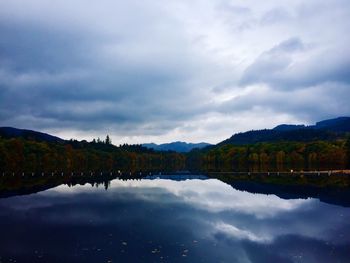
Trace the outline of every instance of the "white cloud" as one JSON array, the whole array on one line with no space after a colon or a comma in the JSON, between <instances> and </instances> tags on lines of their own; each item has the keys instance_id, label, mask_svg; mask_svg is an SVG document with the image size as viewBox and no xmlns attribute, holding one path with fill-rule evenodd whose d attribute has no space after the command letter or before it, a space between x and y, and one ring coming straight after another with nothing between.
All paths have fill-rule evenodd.
<instances>
[{"instance_id":1,"label":"white cloud","mask_svg":"<svg viewBox=\"0 0 350 263\"><path fill-rule=\"evenodd\" d=\"M247 230L243 230L236 227L226 223L220 222L214 225L214 227L215 231L220 232L222 232L236 239L246 239L255 242L268 242L272 240L270 238L258 236L252 232L251 232Z\"/></svg>"},{"instance_id":2,"label":"white cloud","mask_svg":"<svg viewBox=\"0 0 350 263\"><path fill-rule=\"evenodd\" d=\"M242 192L234 189L229 185L222 182L216 179L212 179L204 180L194 179L182 181L175 181L167 179L150 180L146 179L136 180L113 180L110 185L114 190L123 191L133 191L138 198L158 198L153 193L148 191L148 189L158 189L174 195L183 202L198 208L215 213L226 211L233 211L253 215L258 218L264 218L273 217L280 213L291 211L308 204L311 200L285 200L273 195L252 194L247 192ZM88 191L102 191L99 189L91 188L87 185L71 188L62 185L46 192L45 195L55 194L55 192L70 194L77 194ZM163 202L156 199L153 201ZM166 202L170 200L163 200Z\"/></svg>"}]
</instances>

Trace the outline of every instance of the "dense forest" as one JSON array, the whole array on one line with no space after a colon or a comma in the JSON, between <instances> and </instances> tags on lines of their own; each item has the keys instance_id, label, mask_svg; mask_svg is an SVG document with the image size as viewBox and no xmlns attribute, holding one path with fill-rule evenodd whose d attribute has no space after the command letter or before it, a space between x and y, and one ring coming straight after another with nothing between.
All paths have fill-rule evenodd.
<instances>
[{"instance_id":1,"label":"dense forest","mask_svg":"<svg viewBox=\"0 0 350 263\"><path fill-rule=\"evenodd\" d=\"M290 142L286 141L278 142L266 142L244 145L225 144L203 150L197 150L193 151L188 155L187 162L187 167L194 170L209 172L219 171L224 172L234 171L235 172L247 172L288 171L292 170L299 171L332 170L340 170L348 168L350 163L350 139L341 139L333 141Z\"/></svg>"},{"instance_id":2,"label":"dense forest","mask_svg":"<svg viewBox=\"0 0 350 263\"><path fill-rule=\"evenodd\" d=\"M145 148L140 145L126 145L115 146L106 141L81 142L77 141L51 142L30 140L21 138L0 138L0 171L12 173L67 172L101 172L120 171L133 173L140 172L155 171L170 172L188 169L187 170L208 172L219 171L249 171L253 172L278 171L288 171L292 169L296 171L333 170L346 169L350 163L350 139L346 140L302 142L287 142L259 143L248 145L238 145L226 144L199 150L194 150L186 154L171 152L159 152Z\"/></svg>"},{"instance_id":3,"label":"dense forest","mask_svg":"<svg viewBox=\"0 0 350 263\"><path fill-rule=\"evenodd\" d=\"M22 138L0 138L0 171L7 173L39 173L44 172L48 173L87 172L103 172L120 171L126 173L132 172L132 173L152 171L162 171L169 172L185 169L185 156L181 154L173 152L158 152L145 148L140 145L126 145L115 146L111 144L108 135L105 141L95 140L91 142L70 140L71 141L40 141Z\"/></svg>"}]
</instances>

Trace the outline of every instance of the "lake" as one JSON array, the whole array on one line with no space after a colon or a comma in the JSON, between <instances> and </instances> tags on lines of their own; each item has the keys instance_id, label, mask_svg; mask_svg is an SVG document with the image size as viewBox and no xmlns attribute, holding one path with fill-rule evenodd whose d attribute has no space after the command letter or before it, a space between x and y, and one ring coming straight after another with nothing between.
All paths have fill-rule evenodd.
<instances>
[{"instance_id":1,"label":"lake","mask_svg":"<svg viewBox=\"0 0 350 263\"><path fill-rule=\"evenodd\" d=\"M350 207L323 202L316 198L295 198L283 199L273 194L262 194L239 190L217 179L210 179L203 176L178 175L172 176L122 180L116 179L99 184L95 183L78 184L69 186L64 184L36 193L0 198L0 262L245 262L350 262Z\"/></svg>"}]
</instances>

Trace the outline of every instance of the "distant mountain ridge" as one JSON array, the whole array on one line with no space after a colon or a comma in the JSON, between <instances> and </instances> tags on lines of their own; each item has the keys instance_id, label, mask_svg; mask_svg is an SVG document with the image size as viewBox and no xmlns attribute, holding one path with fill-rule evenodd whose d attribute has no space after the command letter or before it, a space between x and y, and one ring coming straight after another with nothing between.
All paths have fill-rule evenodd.
<instances>
[{"instance_id":1,"label":"distant mountain ridge","mask_svg":"<svg viewBox=\"0 0 350 263\"><path fill-rule=\"evenodd\" d=\"M183 153L188 152L196 148L201 149L205 147L209 146L212 144L202 142L200 143L189 143L178 141L176 142L174 142L162 144L158 144L150 143L143 144L141 145L147 148L152 149L153 149L157 151L170 151L181 152Z\"/></svg>"},{"instance_id":2,"label":"distant mountain ridge","mask_svg":"<svg viewBox=\"0 0 350 263\"><path fill-rule=\"evenodd\" d=\"M58 137L48 134L36 131L24 129L20 129L11 127L0 127L0 137L9 138L16 138L21 137L27 139L39 141L54 142L63 142L64 140Z\"/></svg>"},{"instance_id":3,"label":"distant mountain ridge","mask_svg":"<svg viewBox=\"0 0 350 263\"><path fill-rule=\"evenodd\" d=\"M315 126L310 126L319 129L324 129L336 132L350 132L350 117L337 117L339 118L325 120L317 122Z\"/></svg>"},{"instance_id":4,"label":"distant mountain ridge","mask_svg":"<svg viewBox=\"0 0 350 263\"><path fill-rule=\"evenodd\" d=\"M236 145L252 144L262 142L294 141L304 142L322 140L335 140L339 138L343 138L347 133L350 133L350 117L337 117L339 118L325 120L317 122L315 125L305 126L306 125L283 124L279 125L272 129L256 130L249 131L235 134L229 138L219 143L218 145L229 144L238 144Z\"/></svg>"},{"instance_id":5,"label":"distant mountain ridge","mask_svg":"<svg viewBox=\"0 0 350 263\"><path fill-rule=\"evenodd\" d=\"M320 121L318 122L314 125L307 126L303 124L296 125L292 124L283 124L276 126L273 130L283 131L300 129L305 128L321 129L326 130L337 132L349 132L350 130L350 117L339 117L337 118Z\"/></svg>"},{"instance_id":6,"label":"distant mountain ridge","mask_svg":"<svg viewBox=\"0 0 350 263\"><path fill-rule=\"evenodd\" d=\"M277 126L272 129L255 130L234 134L229 138L217 144L218 146L226 144L234 144L238 145L251 144L263 142L296 141L305 142L321 140L329 141L343 138L349 134L350 134L350 117L339 117L337 118L320 121L313 125L308 126L301 124L296 125L292 124L282 124ZM36 131L24 129L19 129L11 127L0 127L0 137L7 138L16 138L20 137L31 140L51 142L64 142L65 140L52 135ZM208 143L203 142L199 143L187 143L185 142L178 141L174 142L162 144L146 143L141 146L158 151L173 151L181 153L189 152L195 148L200 149L210 146L214 146Z\"/></svg>"},{"instance_id":7,"label":"distant mountain ridge","mask_svg":"<svg viewBox=\"0 0 350 263\"><path fill-rule=\"evenodd\" d=\"M286 124L282 124L277 126L276 127L272 129L278 131L288 131L300 129L307 127L304 125L300 125Z\"/></svg>"}]
</instances>

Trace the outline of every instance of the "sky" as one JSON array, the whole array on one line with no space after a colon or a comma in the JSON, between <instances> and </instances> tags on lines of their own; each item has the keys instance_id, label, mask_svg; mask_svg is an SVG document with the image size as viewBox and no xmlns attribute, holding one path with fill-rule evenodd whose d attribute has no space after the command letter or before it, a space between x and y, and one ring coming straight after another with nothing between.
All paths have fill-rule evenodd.
<instances>
[{"instance_id":1,"label":"sky","mask_svg":"<svg viewBox=\"0 0 350 263\"><path fill-rule=\"evenodd\" d=\"M175 141L218 143L235 133L254 129L271 128L281 123L312 124L319 120L350 115L350 0L268 0L264 1L252 0L190 0L163 1L157 0L129 1L109 0L89 1L79 0L2 0L0 4L0 126L9 126L43 131L68 139L72 138L89 140L109 134L114 144L127 143L161 143Z\"/></svg>"}]
</instances>

